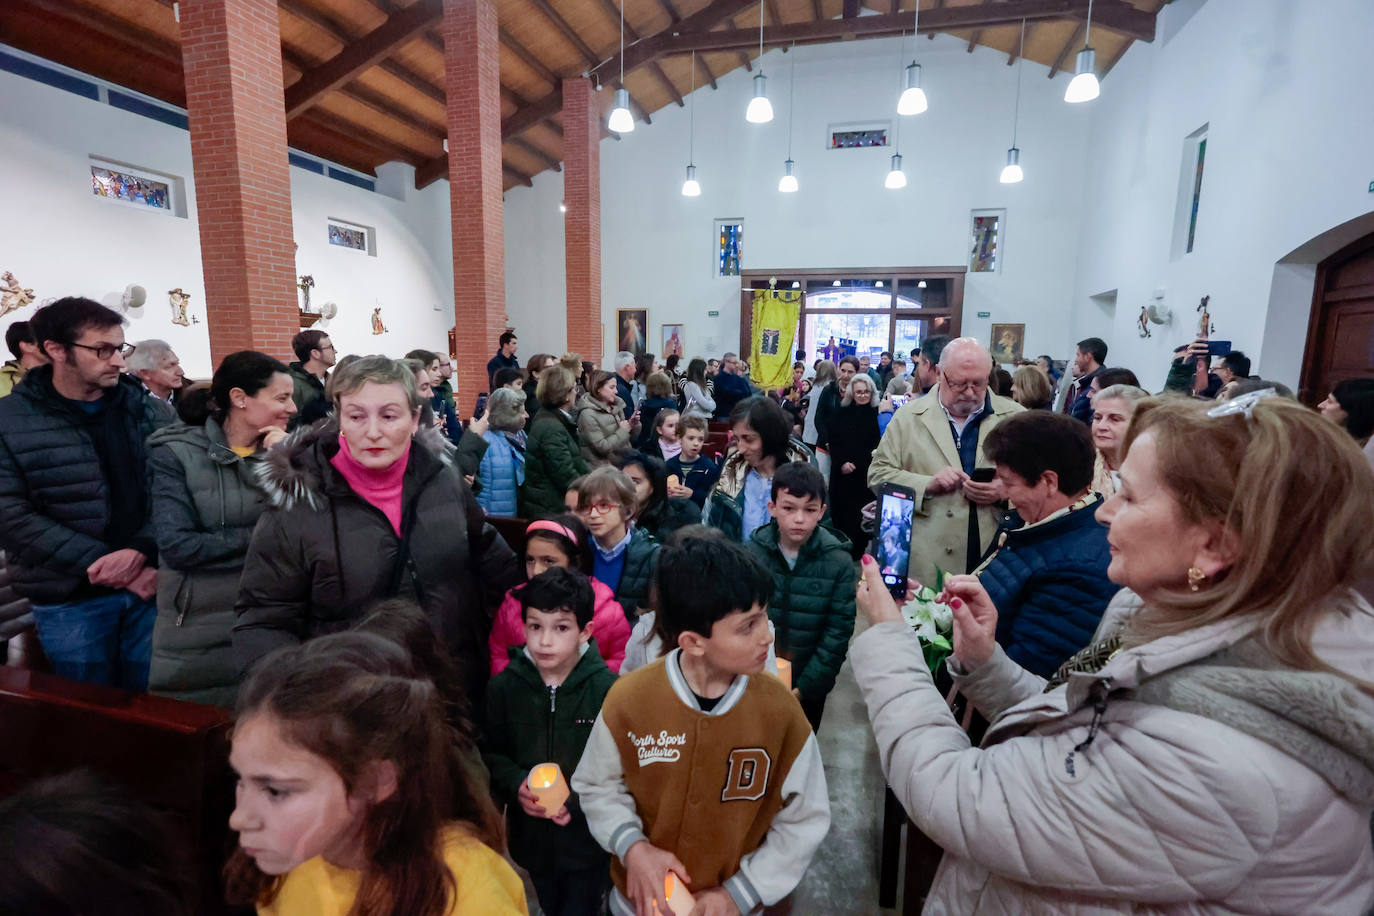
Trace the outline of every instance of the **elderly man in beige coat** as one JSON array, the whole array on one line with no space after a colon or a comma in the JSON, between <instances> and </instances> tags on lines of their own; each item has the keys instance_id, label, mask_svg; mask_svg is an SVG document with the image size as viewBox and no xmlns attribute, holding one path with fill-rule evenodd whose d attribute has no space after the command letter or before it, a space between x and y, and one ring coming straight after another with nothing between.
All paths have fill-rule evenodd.
<instances>
[{"instance_id":1,"label":"elderly man in beige coat","mask_svg":"<svg viewBox=\"0 0 1374 916\"><path fill-rule=\"evenodd\" d=\"M975 467L993 468L982 452L982 439L1006 417L1024 409L1013 401L988 393L988 378L993 366L990 354L976 339L965 337L951 341L940 354L938 383L929 393L903 406L892 419L874 455L868 478L869 487L876 491L881 484L897 484L915 490L916 516L913 526L909 576L933 587L937 567L949 574L965 574L977 563L996 531L998 516L996 505L1004 497L998 482L979 483L971 478Z\"/></svg>"}]
</instances>

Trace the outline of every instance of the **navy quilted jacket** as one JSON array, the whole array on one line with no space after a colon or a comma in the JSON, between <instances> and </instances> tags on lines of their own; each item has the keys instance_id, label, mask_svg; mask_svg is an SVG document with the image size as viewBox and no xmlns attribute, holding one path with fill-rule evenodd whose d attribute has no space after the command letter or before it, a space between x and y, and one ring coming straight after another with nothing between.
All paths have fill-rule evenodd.
<instances>
[{"instance_id":1,"label":"navy quilted jacket","mask_svg":"<svg viewBox=\"0 0 1374 916\"><path fill-rule=\"evenodd\" d=\"M1110 560L1106 530L1093 516L1102 499L1095 495L1086 505L1041 525L1004 530L997 536L998 549L977 573L998 611L997 639L1012 660L1033 673L1047 678L1066 660L1089 643L1108 603L1120 588L1106 577Z\"/></svg>"}]
</instances>

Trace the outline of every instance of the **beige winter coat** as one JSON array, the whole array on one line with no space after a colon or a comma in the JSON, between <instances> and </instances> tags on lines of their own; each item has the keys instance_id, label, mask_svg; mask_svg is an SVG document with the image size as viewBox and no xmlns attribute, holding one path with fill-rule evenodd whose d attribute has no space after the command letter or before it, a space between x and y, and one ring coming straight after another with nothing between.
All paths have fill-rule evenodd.
<instances>
[{"instance_id":1,"label":"beige winter coat","mask_svg":"<svg viewBox=\"0 0 1374 916\"><path fill-rule=\"evenodd\" d=\"M968 515L971 508L978 512L981 557L996 532L999 514L997 506L975 506L960 491L927 497L925 490L935 475L945 468L962 466L948 418L938 399L938 385L927 394L902 406L891 420L874 454L868 477L869 488L876 490L880 484L891 483L913 488L916 501L909 574L923 583L934 584L937 567L952 575L968 572ZM1003 419L1024 409L1012 400L990 394L991 415L983 417L978 427L977 467L993 467L983 454L984 439Z\"/></svg>"},{"instance_id":2,"label":"beige winter coat","mask_svg":"<svg viewBox=\"0 0 1374 916\"><path fill-rule=\"evenodd\" d=\"M1338 677L1282 668L1262 672L1218 669L1241 694L1255 694L1254 685L1279 685L1263 702L1282 711L1271 718L1287 736L1304 735L1305 752L1297 756L1219 721L1232 702L1226 697L1204 716L1141 700L1172 679L1195 677L1207 658L1245 648L1258 620L1228 620L1122 651L1095 674L1074 674L1067 684L1045 694L1042 680L1013 664L999 647L993 659L955 683L994 722L980 749L972 748L929 678L915 634L905 622L875 625L853 643L849 658L866 700L888 781L915 822L946 851L924 912L928 914L1223 914L1366 914L1374 900L1374 861L1369 840L1374 790L1374 700ZM1313 632L1313 649L1328 664L1367 680L1374 680L1374 609L1352 594L1345 610L1328 613ZM1114 633L1141 599L1124 589L1109 606L1098 635ZM1093 684L1107 678L1111 692L1092 741Z\"/></svg>"},{"instance_id":3,"label":"beige winter coat","mask_svg":"<svg viewBox=\"0 0 1374 916\"><path fill-rule=\"evenodd\" d=\"M582 453L593 467L607 464L613 454L628 448L631 441L632 429L619 426L625 418L625 402L618 396L613 407L585 393L577 403L577 424Z\"/></svg>"}]
</instances>

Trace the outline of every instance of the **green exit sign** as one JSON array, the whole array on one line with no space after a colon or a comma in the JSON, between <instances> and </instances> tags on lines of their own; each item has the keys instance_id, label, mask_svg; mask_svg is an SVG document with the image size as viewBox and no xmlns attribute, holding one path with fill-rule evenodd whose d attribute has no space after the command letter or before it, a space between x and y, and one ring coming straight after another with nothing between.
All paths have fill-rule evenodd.
<instances>
[{"instance_id":1,"label":"green exit sign","mask_svg":"<svg viewBox=\"0 0 1374 916\"><path fill-rule=\"evenodd\" d=\"M991 314L989 311L980 311L976 313L978 318L989 318Z\"/></svg>"},{"instance_id":2,"label":"green exit sign","mask_svg":"<svg viewBox=\"0 0 1374 916\"><path fill-rule=\"evenodd\" d=\"M720 313L718 310L708 310L708 317L718 317Z\"/></svg>"},{"instance_id":3,"label":"green exit sign","mask_svg":"<svg viewBox=\"0 0 1374 916\"><path fill-rule=\"evenodd\" d=\"M1368 188L1369 192L1370 193L1374 193L1374 181L1371 181Z\"/></svg>"}]
</instances>

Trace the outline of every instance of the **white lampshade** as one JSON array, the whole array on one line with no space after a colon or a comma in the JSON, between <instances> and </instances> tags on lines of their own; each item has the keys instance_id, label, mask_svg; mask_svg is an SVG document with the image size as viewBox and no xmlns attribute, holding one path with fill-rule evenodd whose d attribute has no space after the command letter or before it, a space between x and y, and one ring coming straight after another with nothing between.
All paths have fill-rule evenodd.
<instances>
[{"instance_id":1,"label":"white lampshade","mask_svg":"<svg viewBox=\"0 0 1374 916\"><path fill-rule=\"evenodd\" d=\"M745 119L751 123L767 123L773 119L773 110L771 104L766 95L766 77L761 72L753 78L754 95L748 106Z\"/></svg>"},{"instance_id":2,"label":"white lampshade","mask_svg":"<svg viewBox=\"0 0 1374 916\"><path fill-rule=\"evenodd\" d=\"M693 164L686 167L686 178L682 186L681 193L683 197L698 197L701 193L701 188L696 176L696 168Z\"/></svg>"},{"instance_id":3,"label":"white lampshade","mask_svg":"<svg viewBox=\"0 0 1374 916\"><path fill-rule=\"evenodd\" d=\"M1013 147L1007 151L1007 162L1000 176L1000 183L1017 183L1023 181L1023 173L1019 163L1019 148Z\"/></svg>"},{"instance_id":4,"label":"white lampshade","mask_svg":"<svg viewBox=\"0 0 1374 916\"><path fill-rule=\"evenodd\" d=\"M906 67L906 86L899 99L897 110L900 115L915 115L926 111L928 106L927 99L920 85L921 67L914 62Z\"/></svg>"},{"instance_id":5,"label":"white lampshade","mask_svg":"<svg viewBox=\"0 0 1374 916\"><path fill-rule=\"evenodd\" d=\"M902 158L900 154L894 154L891 158L891 168L885 179L884 186L888 189L899 189L905 187L907 183L907 179L902 169Z\"/></svg>"},{"instance_id":6,"label":"white lampshade","mask_svg":"<svg viewBox=\"0 0 1374 916\"><path fill-rule=\"evenodd\" d=\"M1090 101L1098 97L1100 93L1100 86L1094 72L1095 66L1095 51L1091 48L1085 48L1078 53L1076 60L1075 75L1066 89L1064 98L1066 102L1075 103Z\"/></svg>"},{"instance_id":7,"label":"white lampshade","mask_svg":"<svg viewBox=\"0 0 1374 916\"><path fill-rule=\"evenodd\" d=\"M629 98L628 91L622 88L617 90L615 94L615 105L609 116L607 124L608 129L617 133L623 133L634 132L634 119L629 108Z\"/></svg>"},{"instance_id":8,"label":"white lampshade","mask_svg":"<svg viewBox=\"0 0 1374 916\"><path fill-rule=\"evenodd\" d=\"M798 191L799 185L794 173L794 161L789 158L784 162L785 170L784 174L780 179L778 187L779 192L786 193L793 193Z\"/></svg>"}]
</instances>

